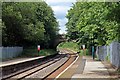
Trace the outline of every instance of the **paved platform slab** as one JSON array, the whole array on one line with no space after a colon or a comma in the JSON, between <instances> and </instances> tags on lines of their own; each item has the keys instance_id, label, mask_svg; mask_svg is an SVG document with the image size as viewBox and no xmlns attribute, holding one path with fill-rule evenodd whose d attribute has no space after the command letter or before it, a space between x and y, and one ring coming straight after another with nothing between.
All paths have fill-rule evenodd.
<instances>
[{"instance_id":1,"label":"paved platform slab","mask_svg":"<svg viewBox=\"0 0 120 80\"><path fill-rule=\"evenodd\" d=\"M85 56L82 58L87 60L86 61L83 73L81 74L75 74L71 77L74 78L89 78L87 79L92 78L99 78L97 79L102 78L110 78L109 72L108 72L106 68L101 62L102 61L94 61L93 62L92 57Z\"/></svg>"},{"instance_id":2,"label":"paved platform slab","mask_svg":"<svg viewBox=\"0 0 120 80\"><path fill-rule=\"evenodd\" d=\"M77 61L70 67L62 74L58 77L59 79L57 80L62 79L66 79L64 78L68 79L66 78L71 78L73 74L77 71L77 67L78 67L82 59L82 57L79 57Z\"/></svg>"}]
</instances>

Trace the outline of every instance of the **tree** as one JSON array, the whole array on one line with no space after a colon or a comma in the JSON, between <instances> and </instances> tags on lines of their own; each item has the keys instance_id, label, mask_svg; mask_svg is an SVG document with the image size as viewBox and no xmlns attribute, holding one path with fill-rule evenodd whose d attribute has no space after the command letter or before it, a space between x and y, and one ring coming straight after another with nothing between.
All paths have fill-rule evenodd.
<instances>
[{"instance_id":1,"label":"tree","mask_svg":"<svg viewBox=\"0 0 120 80\"><path fill-rule=\"evenodd\" d=\"M39 44L43 45L40 47L50 47L51 43L48 42L53 41L55 41L54 40L58 33L58 23L55 17L54 16L52 9L44 2L36 3L30 3L24 2L20 3L16 2L3 2L2 7L3 7L2 10L3 15L2 16L3 24L4 22L5 26L3 29L4 34L3 35L3 46L14 46L18 45L25 46L37 46L35 45ZM47 44L49 45L46 45Z\"/></svg>"},{"instance_id":2,"label":"tree","mask_svg":"<svg viewBox=\"0 0 120 80\"><path fill-rule=\"evenodd\" d=\"M66 24L68 33L67 34L70 39L76 39L76 41L80 44L85 44L90 45L92 42L92 46L94 44L95 46L99 45L103 45L108 44L112 41L115 40L119 40L120 36L119 35L120 32L119 31L120 28L119 27L120 22L119 22L120 20L119 19L120 15L119 15L118 11L120 11L120 4L116 2L117 3L101 2L102 3L96 2L76 2L73 6L68 12L67 16L66 16L68 19L68 23ZM73 34L74 31L77 34ZM76 36L76 38L73 37Z\"/></svg>"}]
</instances>

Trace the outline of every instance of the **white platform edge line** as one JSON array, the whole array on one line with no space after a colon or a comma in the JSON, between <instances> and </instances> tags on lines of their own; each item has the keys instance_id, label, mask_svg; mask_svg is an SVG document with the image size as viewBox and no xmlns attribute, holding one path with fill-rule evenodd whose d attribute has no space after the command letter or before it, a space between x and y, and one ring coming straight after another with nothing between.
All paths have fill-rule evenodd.
<instances>
[{"instance_id":1,"label":"white platform edge line","mask_svg":"<svg viewBox=\"0 0 120 80\"><path fill-rule=\"evenodd\" d=\"M67 70L78 60L79 56L78 56L74 62L70 65L63 71L53 80L56 80L58 78Z\"/></svg>"},{"instance_id":2,"label":"white platform edge line","mask_svg":"<svg viewBox=\"0 0 120 80\"><path fill-rule=\"evenodd\" d=\"M3 62L0 66L1 67L12 65L21 63L25 62L30 61L41 58L44 58L44 56L39 57L31 58L30 58L22 60L19 60L15 62L5 64L5 62L3 65ZM21 59L22 59L22 58L21 57Z\"/></svg>"}]
</instances>

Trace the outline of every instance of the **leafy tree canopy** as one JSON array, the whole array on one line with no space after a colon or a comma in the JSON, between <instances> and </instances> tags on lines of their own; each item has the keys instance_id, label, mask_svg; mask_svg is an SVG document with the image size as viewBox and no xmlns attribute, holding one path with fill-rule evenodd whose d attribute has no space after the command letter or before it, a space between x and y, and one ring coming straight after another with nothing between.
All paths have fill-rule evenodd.
<instances>
[{"instance_id":1,"label":"leafy tree canopy","mask_svg":"<svg viewBox=\"0 0 120 80\"><path fill-rule=\"evenodd\" d=\"M119 15L120 9L120 4L116 2L85 2L76 2L70 10L69 10L67 15L66 16L68 20L67 25L66 23L68 34L67 32L67 37L68 35L69 39L75 39L78 43L85 44L91 44L91 43L97 46L98 45L102 45L109 44L112 40L120 41L120 13Z\"/></svg>"},{"instance_id":2,"label":"leafy tree canopy","mask_svg":"<svg viewBox=\"0 0 120 80\"><path fill-rule=\"evenodd\" d=\"M3 46L19 46L17 45L25 46L29 46L29 45L33 46L39 44L43 45L41 46L44 47L53 47L52 44L53 44L56 37L58 33L58 23L54 15L53 11L50 6L49 6L44 2L38 2L40 3L32 2L3 2L2 7L2 20L4 25L3 30Z\"/></svg>"}]
</instances>

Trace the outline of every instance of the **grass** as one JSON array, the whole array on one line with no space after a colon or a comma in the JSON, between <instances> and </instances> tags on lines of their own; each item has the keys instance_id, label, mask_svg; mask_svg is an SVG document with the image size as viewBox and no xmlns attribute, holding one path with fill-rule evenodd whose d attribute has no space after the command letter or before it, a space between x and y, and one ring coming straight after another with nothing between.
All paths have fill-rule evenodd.
<instances>
[{"instance_id":1,"label":"grass","mask_svg":"<svg viewBox=\"0 0 120 80\"><path fill-rule=\"evenodd\" d=\"M105 58L109 63L110 61L110 52Z\"/></svg>"},{"instance_id":2,"label":"grass","mask_svg":"<svg viewBox=\"0 0 120 80\"><path fill-rule=\"evenodd\" d=\"M86 50L80 50L80 54L78 55L82 56L85 55L89 55L88 49L84 49Z\"/></svg>"},{"instance_id":3,"label":"grass","mask_svg":"<svg viewBox=\"0 0 120 80\"><path fill-rule=\"evenodd\" d=\"M73 42L64 42L60 43L57 47L58 48L65 48L70 49L77 52L79 51L79 45L77 43Z\"/></svg>"},{"instance_id":4,"label":"grass","mask_svg":"<svg viewBox=\"0 0 120 80\"><path fill-rule=\"evenodd\" d=\"M57 48L66 48L72 50L76 52L80 52L79 55L81 56L85 55L89 55L89 53L88 49L82 50L79 49L80 46L76 43L74 42L63 42L59 44Z\"/></svg>"}]
</instances>

